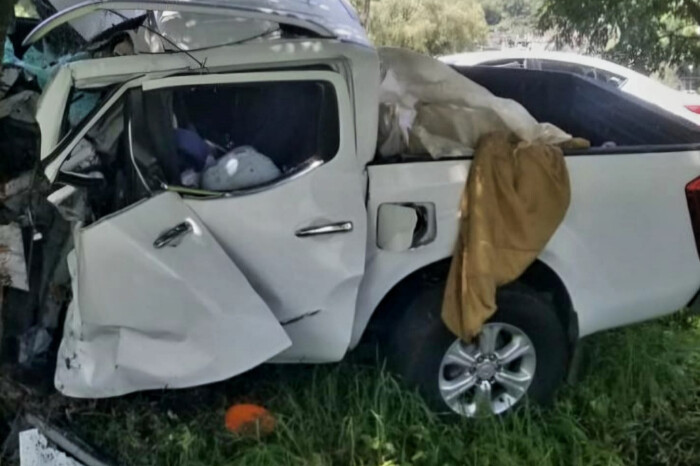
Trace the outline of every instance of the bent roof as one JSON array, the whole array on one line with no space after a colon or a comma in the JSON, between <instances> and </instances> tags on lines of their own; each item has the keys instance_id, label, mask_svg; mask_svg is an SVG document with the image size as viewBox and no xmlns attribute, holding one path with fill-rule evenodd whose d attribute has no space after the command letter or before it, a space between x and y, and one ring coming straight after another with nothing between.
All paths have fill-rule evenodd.
<instances>
[{"instance_id":1,"label":"bent roof","mask_svg":"<svg viewBox=\"0 0 700 466\"><path fill-rule=\"evenodd\" d=\"M82 17L96 11L129 10L185 11L257 18L300 27L322 36L335 38L364 45L371 45L356 13L346 0L163 0L153 0L142 2L131 0L90 0L82 2L69 1L70 5L40 23L25 39L24 44L34 43L60 25Z\"/></svg>"}]
</instances>

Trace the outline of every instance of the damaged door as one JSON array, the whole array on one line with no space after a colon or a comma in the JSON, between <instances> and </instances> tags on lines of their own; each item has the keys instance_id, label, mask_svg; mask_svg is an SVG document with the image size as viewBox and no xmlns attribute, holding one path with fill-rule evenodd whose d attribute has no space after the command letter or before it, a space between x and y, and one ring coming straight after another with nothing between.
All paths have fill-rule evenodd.
<instances>
[{"instance_id":1,"label":"damaged door","mask_svg":"<svg viewBox=\"0 0 700 466\"><path fill-rule=\"evenodd\" d=\"M67 396L96 398L116 396L140 390L188 387L225 379L245 371L269 359L290 345L290 340L268 307L252 288L243 274L222 249L201 221L175 192L163 192L129 207L76 232L75 250L69 257L73 288L73 299L69 307L59 354L55 382L58 389Z\"/></svg>"},{"instance_id":2,"label":"damaged door","mask_svg":"<svg viewBox=\"0 0 700 466\"><path fill-rule=\"evenodd\" d=\"M163 131L149 131L141 137L139 129L147 124L135 123L134 144L156 138L161 146L169 139L175 121L176 142L184 133L226 148L215 155L222 180L210 179L210 171L217 172L216 168L202 170L200 189L214 190L201 196L187 196L186 203L201 219L269 306L294 344L274 360L288 362L327 362L340 360L348 349L360 281L364 273L367 226L367 215L364 200L365 179L363 169L357 159L353 112L347 84L339 73L322 70L304 70L167 77L143 82L143 95L148 107L139 113L147 116L151 124L161 119ZM261 166L272 175L264 180L246 180L248 157L237 157L236 152L244 149L265 163ZM184 184L185 172L178 172L179 164L167 170L172 184ZM167 154L182 151L166 150L161 159L170 160ZM229 174L233 184L225 187Z\"/></svg>"}]
</instances>

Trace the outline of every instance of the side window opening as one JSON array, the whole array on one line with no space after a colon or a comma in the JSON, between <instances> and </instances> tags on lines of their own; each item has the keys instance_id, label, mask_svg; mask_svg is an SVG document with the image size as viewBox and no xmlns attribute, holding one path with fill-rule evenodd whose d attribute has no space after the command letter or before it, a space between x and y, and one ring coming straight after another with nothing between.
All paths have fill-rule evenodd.
<instances>
[{"instance_id":1,"label":"side window opening","mask_svg":"<svg viewBox=\"0 0 700 466\"><path fill-rule=\"evenodd\" d=\"M120 209L129 204L124 195L124 171L128 169L127 147L124 128L125 102L127 98L123 97L110 107L104 115L91 127L83 138L79 140L62 166L57 182L78 188L84 195L86 205L81 220L87 223Z\"/></svg>"},{"instance_id":2,"label":"side window opening","mask_svg":"<svg viewBox=\"0 0 700 466\"><path fill-rule=\"evenodd\" d=\"M117 211L167 186L185 188L190 192L206 194L263 189L310 166L331 160L338 152L340 141L339 115L337 99L333 86L327 81L280 81L269 82L185 86L144 91L139 88L130 90L108 110L78 143L62 166L60 182L81 187L87 194L91 218L96 219Z\"/></svg>"},{"instance_id":3,"label":"side window opening","mask_svg":"<svg viewBox=\"0 0 700 466\"><path fill-rule=\"evenodd\" d=\"M542 70L547 71L554 71L572 73L587 77L615 87L619 87L624 83L625 79L622 77L601 69L573 63L561 62L553 60L542 60L541 63Z\"/></svg>"},{"instance_id":4,"label":"side window opening","mask_svg":"<svg viewBox=\"0 0 700 466\"><path fill-rule=\"evenodd\" d=\"M134 145L143 140L143 146L149 147L168 185L219 192L238 191L263 186L293 174L311 161L329 161L336 153L339 146L339 130L337 100L332 84L321 81L286 81L278 82L186 86L143 92L143 111L132 111L132 117L145 116L145 121L134 125Z\"/></svg>"}]
</instances>

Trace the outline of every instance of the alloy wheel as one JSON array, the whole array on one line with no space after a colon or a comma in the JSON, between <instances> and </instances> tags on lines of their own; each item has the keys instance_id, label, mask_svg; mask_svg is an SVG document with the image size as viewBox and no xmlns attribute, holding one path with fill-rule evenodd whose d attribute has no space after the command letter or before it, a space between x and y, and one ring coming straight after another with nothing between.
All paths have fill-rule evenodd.
<instances>
[{"instance_id":1,"label":"alloy wheel","mask_svg":"<svg viewBox=\"0 0 700 466\"><path fill-rule=\"evenodd\" d=\"M512 325L501 323L488 323L483 326L481 332L473 342L467 344L458 338L448 349L442 359L439 375L439 391L444 402L457 414L468 417L478 417L502 414L523 399L532 382L536 367L536 352L531 340L523 331Z\"/></svg>"}]
</instances>

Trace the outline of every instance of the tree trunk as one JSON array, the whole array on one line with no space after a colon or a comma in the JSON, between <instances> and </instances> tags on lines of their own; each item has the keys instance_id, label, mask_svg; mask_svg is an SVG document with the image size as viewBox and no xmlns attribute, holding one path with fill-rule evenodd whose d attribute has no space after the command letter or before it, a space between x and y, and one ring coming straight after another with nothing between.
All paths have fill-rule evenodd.
<instances>
[{"instance_id":1,"label":"tree trunk","mask_svg":"<svg viewBox=\"0 0 700 466\"><path fill-rule=\"evenodd\" d=\"M361 23L367 30L369 28L370 10L371 0L364 0L363 9L360 17Z\"/></svg>"}]
</instances>

